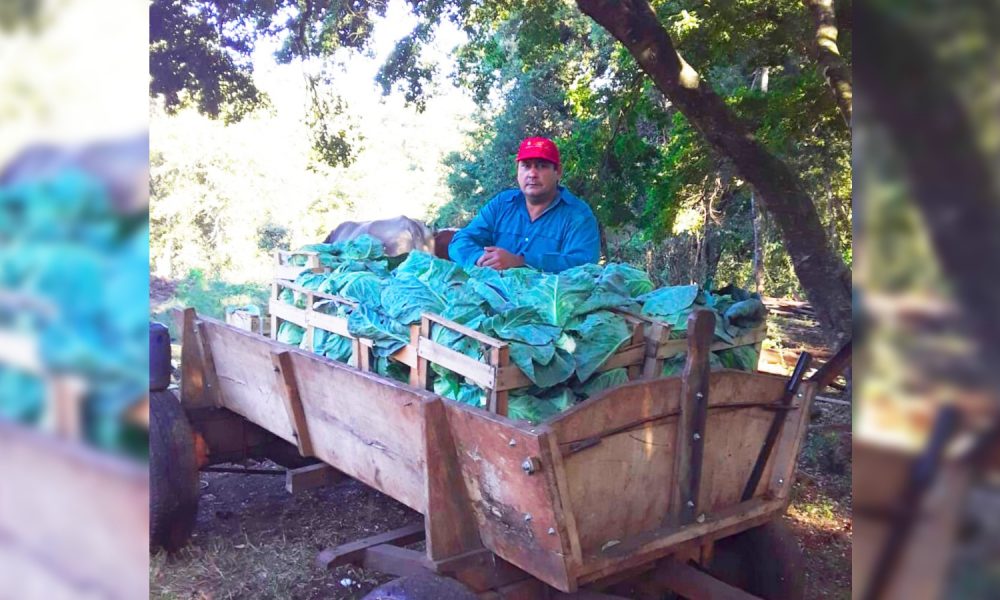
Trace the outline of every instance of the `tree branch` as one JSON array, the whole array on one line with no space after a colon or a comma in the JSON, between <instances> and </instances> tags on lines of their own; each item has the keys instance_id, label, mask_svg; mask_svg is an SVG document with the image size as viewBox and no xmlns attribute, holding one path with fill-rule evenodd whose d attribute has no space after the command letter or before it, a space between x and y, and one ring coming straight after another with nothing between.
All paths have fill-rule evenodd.
<instances>
[{"instance_id":1,"label":"tree branch","mask_svg":"<svg viewBox=\"0 0 1000 600\"><path fill-rule=\"evenodd\" d=\"M838 31L834 9L834 0L802 0L804 5L810 10L815 28L814 35L814 52L823 74L834 95L841 113L849 128L851 124L853 88L851 70L840 54L837 43Z\"/></svg>"},{"instance_id":2,"label":"tree branch","mask_svg":"<svg viewBox=\"0 0 1000 600\"><path fill-rule=\"evenodd\" d=\"M787 164L773 155L753 136L748 127L731 112L724 102L677 53L669 36L646 0L576 0L580 9L621 41L661 91L706 138L716 151L730 160L742 177L755 188L762 207L772 215L791 258L797 276L817 312L817 317L833 343L851 335L851 274L841 259L831 249L814 203Z\"/></svg>"}]
</instances>

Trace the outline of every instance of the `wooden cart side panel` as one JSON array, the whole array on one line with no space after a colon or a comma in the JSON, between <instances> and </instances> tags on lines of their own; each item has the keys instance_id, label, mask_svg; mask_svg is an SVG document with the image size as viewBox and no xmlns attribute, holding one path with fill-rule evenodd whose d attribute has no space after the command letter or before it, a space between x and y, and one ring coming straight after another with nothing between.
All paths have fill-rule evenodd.
<instances>
[{"instance_id":1,"label":"wooden cart side panel","mask_svg":"<svg viewBox=\"0 0 1000 600\"><path fill-rule=\"evenodd\" d=\"M553 462L544 459L549 443L546 431L522 428L504 418L453 402L446 401L445 405L468 497L472 505L483 545L500 557L558 589L569 592L576 589L567 564L572 551L564 533L567 529L562 515L558 514L557 493L547 472L554 470ZM531 467L530 474L523 469L526 460Z\"/></svg>"},{"instance_id":2,"label":"wooden cart side panel","mask_svg":"<svg viewBox=\"0 0 1000 600\"><path fill-rule=\"evenodd\" d=\"M599 395L561 415L549 423L562 451L571 506L584 556L659 527L671 509L670 491L676 486L675 469L676 422L681 390L681 378L671 378L629 383ZM778 401L784 384L781 378L730 371L712 372L702 476L698 504L699 512L708 516L738 503L742 489L767 430L772 411L739 405Z\"/></svg>"},{"instance_id":3,"label":"wooden cart side panel","mask_svg":"<svg viewBox=\"0 0 1000 600\"><path fill-rule=\"evenodd\" d=\"M378 489L417 511L425 512L426 504L422 403L435 399L433 395L355 369L346 365L235 328L211 319L202 319L216 358L216 368L226 408L294 444L294 432L274 370L272 354L287 352L291 360L292 370L312 444L314 455L342 472Z\"/></svg>"},{"instance_id":4,"label":"wooden cart side panel","mask_svg":"<svg viewBox=\"0 0 1000 600\"><path fill-rule=\"evenodd\" d=\"M703 464L702 488L699 495L699 508L701 513L710 514L739 503L745 486L774 416L774 411L760 407L735 409L721 409L710 411L706 430L706 459ZM710 405L766 402L775 403L781 398L786 382L784 378L733 371L720 378L714 378L710 393ZM780 448L776 448L763 473L762 481L768 481L776 457L782 456ZM790 422L798 418L799 410L791 410L786 418L786 429L792 428Z\"/></svg>"},{"instance_id":5,"label":"wooden cart side panel","mask_svg":"<svg viewBox=\"0 0 1000 600\"><path fill-rule=\"evenodd\" d=\"M241 415L292 444L296 444L296 438L285 405L272 360L272 350L287 351L289 347L208 318L200 318L202 334L212 352L221 399L221 406Z\"/></svg>"},{"instance_id":6,"label":"wooden cart side panel","mask_svg":"<svg viewBox=\"0 0 1000 600\"><path fill-rule=\"evenodd\" d=\"M417 511L425 513L427 509L425 447L422 404L437 400L436 396L304 351L295 351L291 357L315 455L339 470L389 495Z\"/></svg>"}]
</instances>

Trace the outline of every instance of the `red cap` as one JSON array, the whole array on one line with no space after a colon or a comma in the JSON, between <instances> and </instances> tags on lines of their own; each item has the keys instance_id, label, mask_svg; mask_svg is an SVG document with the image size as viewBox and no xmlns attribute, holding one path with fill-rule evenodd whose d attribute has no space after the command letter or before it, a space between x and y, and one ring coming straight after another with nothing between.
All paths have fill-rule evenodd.
<instances>
[{"instance_id":1,"label":"red cap","mask_svg":"<svg viewBox=\"0 0 1000 600\"><path fill-rule=\"evenodd\" d=\"M548 138L540 137L530 137L523 140L520 145L516 158L517 161L529 159L541 159L546 160L558 166L561 164L559 151L554 142Z\"/></svg>"}]
</instances>

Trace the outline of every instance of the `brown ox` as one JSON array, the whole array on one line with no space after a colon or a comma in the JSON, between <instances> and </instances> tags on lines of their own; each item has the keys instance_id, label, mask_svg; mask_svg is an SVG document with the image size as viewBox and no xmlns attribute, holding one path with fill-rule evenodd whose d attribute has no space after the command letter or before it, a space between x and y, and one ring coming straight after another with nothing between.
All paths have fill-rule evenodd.
<instances>
[{"instance_id":1,"label":"brown ox","mask_svg":"<svg viewBox=\"0 0 1000 600\"><path fill-rule=\"evenodd\" d=\"M447 259L447 246L455 230L444 230L436 234L423 223L404 216L394 218L364 222L346 221L337 226L325 239L323 243L333 243L356 239L360 236L367 234L382 242L387 256L397 256L415 250L425 251ZM435 240L440 236L445 239L438 249Z\"/></svg>"}]
</instances>

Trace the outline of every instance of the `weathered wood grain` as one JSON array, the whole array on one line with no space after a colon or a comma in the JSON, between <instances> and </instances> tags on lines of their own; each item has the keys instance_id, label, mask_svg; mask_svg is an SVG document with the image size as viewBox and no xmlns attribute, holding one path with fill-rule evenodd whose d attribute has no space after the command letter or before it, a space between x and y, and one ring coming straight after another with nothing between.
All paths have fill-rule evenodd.
<instances>
[{"instance_id":1,"label":"weathered wood grain","mask_svg":"<svg viewBox=\"0 0 1000 600\"><path fill-rule=\"evenodd\" d=\"M561 532L566 531L564 516L558 513L558 504L554 496L553 481L547 473L553 469L553 463L543 460L543 448L548 451L547 432L536 429L535 433L502 417L453 402L445 402L446 408L468 496L473 506L481 538L485 546L507 561L531 573L548 584L565 591L575 589L568 572L567 559L572 553L568 540ZM531 472L524 471L526 461Z\"/></svg>"}]
</instances>

